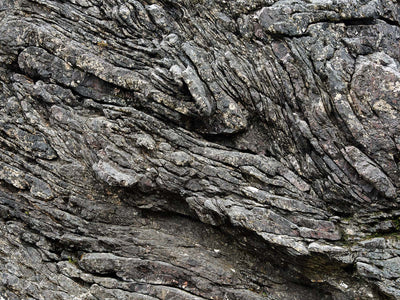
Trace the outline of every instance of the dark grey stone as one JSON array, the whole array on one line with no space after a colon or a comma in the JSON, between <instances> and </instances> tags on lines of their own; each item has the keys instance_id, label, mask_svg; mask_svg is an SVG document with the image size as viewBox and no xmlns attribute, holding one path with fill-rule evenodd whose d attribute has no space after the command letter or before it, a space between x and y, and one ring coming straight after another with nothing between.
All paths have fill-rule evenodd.
<instances>
[{"instance_id":1,"label":"dark grey stone","mask_svg":"<svg viewBox=\"0 0 400 300\"><path fill-rule=\"evenodd\" d=\"M0 4L0 300L21 299L63 299L67 300L132 299L400 299L400 201L399 197L400 101L400 7L398 1L242 0L151 0L74 0L56 1L2 0Z\"/></svg>"}]
</instances>

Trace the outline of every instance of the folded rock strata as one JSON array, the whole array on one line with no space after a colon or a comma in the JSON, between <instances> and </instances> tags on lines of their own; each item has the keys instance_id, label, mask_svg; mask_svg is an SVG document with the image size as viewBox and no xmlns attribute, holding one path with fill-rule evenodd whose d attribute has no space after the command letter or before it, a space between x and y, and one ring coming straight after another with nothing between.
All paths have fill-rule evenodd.
<instances>
[{"instance_id":1,"label":"folded rock strata","mask_svg":"<svg viewBox=\"0 0 400 300\"><path fill-rule=\"evenodd\" d=\"M252 1L188 0L1 0L0 10L0 299L62 299L66 300L149 299L400 299L400 200L399 195L400 105L400 3L392 0L353 1L293 0L256 0Z\"/></svg>"}]
</instances>

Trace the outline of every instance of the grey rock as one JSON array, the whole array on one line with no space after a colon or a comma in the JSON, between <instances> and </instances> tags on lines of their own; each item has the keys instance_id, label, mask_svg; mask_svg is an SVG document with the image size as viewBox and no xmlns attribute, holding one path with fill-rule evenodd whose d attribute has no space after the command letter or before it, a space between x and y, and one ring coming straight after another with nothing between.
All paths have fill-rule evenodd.
<instances>
[{"instance_id":1,"label":"grey rock","mask_svg":"<svg viewBox=\"0 0 400 300\"><path fill-rule=\"evenodd\" d=\"M144 148L148 150L154 150L156 146L156 142L154 140L150 135L144 134L139 134L136 138L136 144L139 146Z\"/></svg>"},{"instance_id":2,"label":"grey rock","mask_svg":"<svg viewBox=\"0 0 400 300\"><path fill-rule=\"evenodd\" d=\"M360 245L365 248L380 249L384 249L385 247L385 239L383 238L372 238L374 239L367 240L360 242Z\"/></svg>"},{"instance_id":3,"label":"grey rock","mask_svg":"<svg viewBox=\"0 0 400 300\"><path fill-rule=\"evenodd\" d=\"M48 184L41 180L37 178L29 176L27 176L27 179L30 184L30 192L33 196L48 200L52 199L54 196L53 192Z\"/></svg>"},{"instance_id":4,"label":"grey rock","mask_svg":"<svg viewBox=\"0 0 400 300\"><path fill-rule=\"evenodd\" d=\"M4 0L0 2L0 299L303 299L400 299L399 265L400 187L399 164L400 135L399 110L400 83L399 62L400 13L398 1L380 0L369 1L275 0L234 1L214 0L193 1L95 0L50 1Z\"/></svg>"},{"instance_id":5,"label":"grey rock","mask_svg":"<svg viewBox=\"0 0 400 300\"><path fill-rule=\"evenodd\" d=\"M210 98L212 99L211 95L207 92L207 88L199 77L195 72L192 67L188 66L186 69L181 72L182 79L186 84L188 88L198 107L199 112L200 116L204 116L206 117L212 114L214 109L212 105L213 102L210 103Z\"/></svg>"},{"instance_id":6,"label":"grey rock","mask_svg":"<svg viewBox=\"0 0 400 300\"><path fill-rule=\"evenodd\" d=\"M369 278L376 279L380 279L382 275L382 271L375 267L361 262L357 262L356 267L357 265L357 269L360 274Z\"/></svg>"},{"instance_id":7,"label":"grey rock","mask_svg":"<svg viewBox=\"0 0 400 300\"><path fill-rule=\"evenodd\" d=\"M396 190L388 177L366 156L362 152L356 148L352 146L345 147L345 151L349 158L349 162L364 179L372 184L379 191L383 193L386 197L391 198L396 198Z\"/></svg>"},{"instance_id":8,"label":"grey rock","mask_svg":"<svg viewBox=\"0 0 400 300\"><path fill-rule=\"evenodd\" d=\"M100 179L106 182L110 185L114 185L128 187L133 185L137 183L138 179L135 173L130 170L125 171L122 169L117 167L110 163L104 161L100 161L92 166L94 171Z\"/></svg>"},{"instance_id":9,"label":"grey rock","mask_svg":"<svg viewBox=\"0 0 400 300\"><path fill-rule=\"evenodd\" d=\"M2 163L0 163L0 179L3 180L8 183L19 189L23 189L27 188L29 184L28 183L25 179L24 173L20 170L12 166Z\"/></svg>"}]
</instances>

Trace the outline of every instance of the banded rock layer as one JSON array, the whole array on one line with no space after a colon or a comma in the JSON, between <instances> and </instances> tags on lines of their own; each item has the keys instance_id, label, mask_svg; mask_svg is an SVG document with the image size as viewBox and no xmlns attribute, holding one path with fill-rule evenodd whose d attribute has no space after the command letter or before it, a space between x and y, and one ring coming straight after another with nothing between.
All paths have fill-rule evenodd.
<instances>
[{"instance_id":1,"label":"banded rock layer","mask_svg":"<svg viewBox=\"0 0 400 300\"><path fill-rule=\"evenodd\" d=\"M400 102L400 4L393 0L257 0L249 1L195 0L1 0L0 8L0 299L61 299L65 300L150 299L400 299L400 200L399 196Z\"/></svg>"}]
</instances>

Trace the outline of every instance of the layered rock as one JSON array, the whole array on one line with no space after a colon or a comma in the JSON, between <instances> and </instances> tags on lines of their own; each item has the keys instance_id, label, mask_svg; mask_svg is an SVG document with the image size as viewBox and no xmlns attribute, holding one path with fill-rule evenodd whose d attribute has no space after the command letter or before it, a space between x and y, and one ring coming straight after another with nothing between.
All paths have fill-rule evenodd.
<instances>
[{"instance_id":1,"label":"layered rock","mask_svg":"<svg viewBox=\"0 0 400 300\"><path fill-rule=\"evenodd\" d=\"M364 1L269 1L169 0L165 1L71 0L4 0L0 5L0 268L0 299L384 299L400 299L400 240L399 157L400 133L398 100L400 95L399 3L388 0Z\"/></svg>"}]
</instances>

